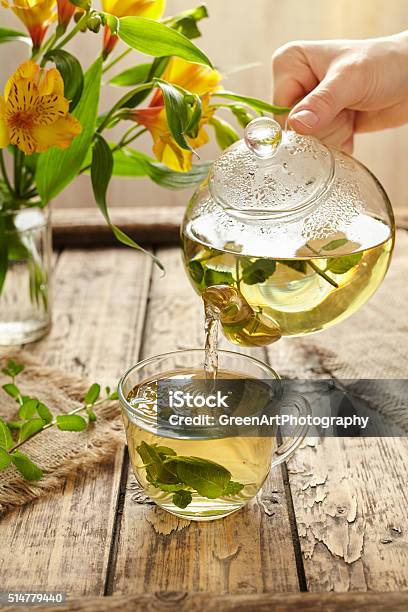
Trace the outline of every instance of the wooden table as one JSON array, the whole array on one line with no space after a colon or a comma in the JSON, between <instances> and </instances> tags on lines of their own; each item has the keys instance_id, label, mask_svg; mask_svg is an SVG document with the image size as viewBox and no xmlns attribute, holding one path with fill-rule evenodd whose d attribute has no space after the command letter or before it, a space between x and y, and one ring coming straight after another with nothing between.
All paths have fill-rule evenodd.
<instances>
[{"instance_id":1,"label":"wooden table","mask_svg":"<svg viewBox=\"0 0 408 612\"><path fill-rule=\"evenodd\" d=\"M191 523L178 519L152 505L139 491L129 467L128 449L123 445L109 462L90 471L73 473L55 493L6 515L0 523L0 582L2 591L16 590L65 591L70 599L67 609L176 610L368 610L407 611L408 603L408 559L407 439L340 439L330 438L306 442L288 464L274 470L256 501L230 517L209 523ZM149 258L126 248L85 248L83 233L81 248L62 248L74 237L71 219L78 217L65 211L58 216L54 323L51 335L29 348L46 363L102 383L113 384L128 366L150 355L204 344L201 305L185 277L177 247L157 246L156 251L168 271L163 278ZM290 339L254 353L285 373L289 362L312 376L322 368L330 374L330 359L307 353L305 342ZM149 222L161 222L160 236L167 227L166 240L175 242L178 219L156 210ZM94 227L93 243L102 242L108 238L94 214L82 213ZM408 233L400 229L397 266L408 256ZM346 323L319 336L324 346L325 338L344 338ZM384 308L385 288L365 308L365 318L373 308ZM137 235L144 221L136 219L128 223ZM149 228L151 240L158 241L158 234Z\"/></svg>"}]
</instances>

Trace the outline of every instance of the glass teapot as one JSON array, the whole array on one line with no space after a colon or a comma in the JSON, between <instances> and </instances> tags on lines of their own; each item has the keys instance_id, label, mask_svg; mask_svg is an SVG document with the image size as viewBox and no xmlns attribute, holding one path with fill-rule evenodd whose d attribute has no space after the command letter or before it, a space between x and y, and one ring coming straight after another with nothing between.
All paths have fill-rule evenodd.
<instances>
[{"instance_id":1,"label":"glass teapot","mask_svg":"<svg viewBox=\"0 0 408 612\"><path fill-rule=\"evenodd\" d=\"M393 248L395 230L392 208L384 189L370 171L349 155L328 147L314 138L300 135L290 130L281 130L277 121L261 116L247 125L244 138L225 150L213 165L208 178L197 190L187 208L182 228L183 251L186 270L194 287L207 304L216 309L225 335L232 342L246 346L264 346L284 336L298 336L322 330L343 320L365 303L380 285L388 268Z\"/></svg>"}]
</instances>

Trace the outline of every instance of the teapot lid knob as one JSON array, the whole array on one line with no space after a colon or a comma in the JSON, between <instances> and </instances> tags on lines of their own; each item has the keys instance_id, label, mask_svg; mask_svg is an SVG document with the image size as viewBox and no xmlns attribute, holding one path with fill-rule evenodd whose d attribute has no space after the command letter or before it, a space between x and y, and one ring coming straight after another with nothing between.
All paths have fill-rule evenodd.
<instances>
[{"instance_id":1,"label":"teapot lid knob","mask_svg":"<svg viewBox=\"0 0 408 612\"><path fill-rule=\"evenodd\" d=\"M247 146L258 158L267 159L274 156L282 140L282 130L278 122L268 117L259 117L254 119L246 126L244 139Z\"/></svg>"}]
</instances>

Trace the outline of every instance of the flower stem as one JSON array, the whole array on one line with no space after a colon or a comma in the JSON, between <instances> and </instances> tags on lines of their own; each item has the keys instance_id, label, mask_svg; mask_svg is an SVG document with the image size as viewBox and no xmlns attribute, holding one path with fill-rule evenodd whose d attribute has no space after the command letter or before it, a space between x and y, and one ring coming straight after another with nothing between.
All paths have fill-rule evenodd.
<instances>
[{"instance_id":1,"label":"flower stem","mask_svg":"<svg viewBox=\"0 0 408 612\"><path fill-rule=\"evenodd\" d=\"M86 24L88 20L90 11L88 10L82 17L78 22L74 28L65 36L57 46L55 46L53 50L58 50L62 48L81 30Z\"/></svg>"},{"instance_id":2,"label":"flower stem","mask_svg":"<svg viewBox=\"0 0 408 612\"><path fill-rule=\"evenodd\" d=\"M115 65L125 57L132 51L132 48L127 48L126 50L104 67L103 71L101 72L105 73L108 71Z\"/></svg>"},{"instance_id":3,"label":"flower stem","mask_svg":"<svg viewBox=\"0 0 408 612\"><path fill-rule=\"evenodd\" d=\"M14 190L17 197L21 197L21 186L22 170L24 159L24 153L16 147L14 151Z\"/></svg>"},{"instance_id":4,"label":"flower stem","mask_svg":"<svg viewBox=\"0 0 408 612\"><path fill-rule=\"evenodd\" d=\"M15 195L12 187L8 177L7 171L4 160L3 151L4 150L0 149L0 167L1 173L3 176L4 181L11 195Z\"/></svg>"},{"instance_id":5,"label":"flower stem","mask_svg":"<svg viewBox=\"0 0 408 612\"><path fill-rule=\"evenodd\" d=\"M130 100L136 93L147 90L152 89L153 85L154 85L152 81L148 82L149 83L144 83L133 89L122 97L108 112L97 130L99 134L104 130L109 123L113 116L115 112L125 106L126 102Z\"/></svg>"}]
</instances>

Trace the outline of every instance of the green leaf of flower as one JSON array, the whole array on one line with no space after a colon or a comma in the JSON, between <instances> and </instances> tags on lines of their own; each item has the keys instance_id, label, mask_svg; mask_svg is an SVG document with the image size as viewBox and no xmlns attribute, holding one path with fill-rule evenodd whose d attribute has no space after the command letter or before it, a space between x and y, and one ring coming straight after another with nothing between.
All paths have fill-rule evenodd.
<instances>
[{"instance_id":1,"label":"green leaf of flower","mask_svg":"<svg viewBox=\"0 0 408 612\"><path fill-rule=\"evenodd\" d=\"M248 124L254 117L244 106L236 105L229 105L228 107L235 117L241 127L245 128Z\"/></svg>"},{"instance_id":2,"label":"green leaf of flower","mask_svg":"<svg viewBox=\"0 0 408 612\"><path fill-rule=\"evenodd\" d=\"M144 63L132 67L113 77L109 82L110 85L125 87L129 87L137 85L148 81L148 76L150 72L151 67L151 63Z\"/></svg>"},{"instance_id":3,"label":"green leaf of flower","mask_svg":"<svg viewBox=\"0 0 408 612\"><path fill-rule=\"evenodd\" d=\"M258 99L246 96L239 95L228 91L221 90L213 93L212 95L215 96L233 100L239 102L243 103L254 109L259 112L263 113L265 112L275 114L285 114L289 112L291 108L273 105Z\"/></svg>"},{"instance_id":4,"label":"green leaf of flower","mask_svg":"<svg viewBox=\"0 0 408 612\"><path fill-rule=\"evenodd\" d=\"M225 488L223 492L224 497L225 496L230 496L238 494L244 487L245 485L238 482L230 481Z\"/></svg>"},{"instance_id":5,"label":"green leaf of flower","mask_svg":"<svg viewBox=\"0 0 408 612\"><path fill-rule=\"evenodd\" d=\"M38 432L42 430L44 426L44 421L40 418L35 418L37 419L32 419L26 422L22 427L19 434L18 443L23 442Z\"/></svg>"},{"instance_id":6,"label":"green leaf of flower","mask_svg":"<svg viewBox=\"0 0 408 612\"><path fill-rule=\"evenodd\" d=\"M3 470L8 467L11 463L11 458L8 452L4 449L0 447L0 470Z\"/></svg>"},{"instance_id":7,"label":"green leaf of flower","mask_svg":"<svg viewBox=\"0 0 408 612\"><path fill-rule=\"evenodd\" d=\"M38 402L36 410L37 410L37 413L46 424L52 422L53 418L53 416L51 412L47 406L42 402Z\"/></svg>"},{"instance_id":8,"label":"green leaf of flower","mask_svg":"<svg viewBox=\"0 0 408 612\"><path fill-rule=\"evenodd\" d=\"M214 129L217 143L219 147L223 150L227 148L239 140L239 136L235 131L230 124L222 119L215 117L213 117L209 122Z\"/></svg>"},{"instance_id":9,"label":"green leaf of flower","mask_svg":"<svg viewBox=\"0 0 408 612\"><path fill-rule=\"evenodd\" d=\"M0 28L0 43L4 43L18 41L22 42L30 46L32 46L31 38L24 33L19 32L13 29L5 28Z\"/></svg>"},{"instance_id":10,"label":"green leaf of flower","mask_svg":"<svg viewBox=\"0 0 408 612\"><path fill-rule=\"evenodd\" d=\"M19 397L20 393L18 388L15 384L11 383L7 383L2 386L2 387L5 392L11 397L14 399L16 399Z\"/></svg>"},{"instance_id":11,"label":"green leaf of flower","mask_svg":"<svg viewBox=\"0 0 408 612\"><path fill-rule=\"evenodd\" d=\"M13 447L14 443L10 430L6 423L1 419L0 420L0 447L8 450L9 449Z\"/></svg>"},{"instance_id":12,"label":"green leaf of flower","mask_svg":"<svg viewBox=\"0 0 408 612\"><path fill-rule=\"evenodd\" d=\"M34 398L23 399L23 403L20 407L18 412L18 416L22 419L28 420L33 418L37 411L38 400Z\"/></svg>"},{"instance_id":13,"label":"green leaf of flower","mask_svg":"<svg viewBox=\"0 0 408 612\"><path fill-rule=\"evenodd\" d=\"M242 279L244 283L248 285L252 285L265 282L275 271L276 267L276 262L272 260L264 259L258 259L254 261L249 263L243 263Z\"/></svg>"},{"instance_id":14,"label":"green leaf of flower","mask_svg":"<svg viewBox=\"0 0 408 612\"><path fill-rule=\"evenodd\" d=\"M66 431L79 432L85 430L87 426L87 423L85 419L79 415L60 415L56 417L57 427L62 431Z\"/></svg>"},{"instance_id":15,"label":"green leaf of flower","mask_svg":"<svg viewBox=\"0 0 408 612\"><path fill-rule=\"evenodd\" d=\"M352 268L358 264L362 257L362 253L352 253L352 254L339 257L331 258L328 261L326 270L331 272L335 274L343 274L347 272Z\"/></svg>"},{"instance_id":16,"label":"green leaf of flower","mask_svg":"<svg viewBox=\"0 0 408 612\"><path fill-rule=\"evenodd\" d=\"M99 99L102 65L102 59L98 58L85 73L84 86L81 98L73 113L82 125L82 132L76 137L68 148L63 150L54 147L39 156L36 174L37 187L43 204L47 203L67 186L77 175L82 165L92 141L94 135Z\"/></svg>"},{"instance_id":17,"label":"green leaf of flower","mask_svg":"<svg viewBox=\"0 0 408 612\"><path fill-rule=\"evenodd\" d=\"M172 458L168 466L174 463L176 467L176 473L180 480L203 496L212 499L221 496L231 478L231 473L224 467L212 461L196 457L186 457L178 456Z\"/></svg>"},{"instance_id":18,"label":"green leaf of flower","mask_svg":"<svg viewBox=\"0 0 408 612\"><path fill-rule=\"evenodd\" d=\"M84 404L89 405L93 405L98 399L100 395L100 385L96 383L93 383L88 390L85 396L84 400Z\"/></svg>"},{"instance_id":19,"label":"green leaf of flower","mask_svg":"<svg viewBox=\"0 0 408 612\"><path fill-rule=\"evenodd\" d=\"M192 148L184 136L189 120L189 108L186 101L185 96L178 88L167 82L160 79L156 79L156 83L161 90L163 95L165 106L167 123L172 136L177 144L183 149L190 151L192 151Z\"/></svg>"},{"instance_id":20,"label":"green leaf of flower","mask_svg":"<svg viewBox=\"0 0 408 612\"><path fill-rule=\"evenodd\" d=\"M185 508L191 503L192 499L192 493L189 491L181 489L181 490L175 492L172 498L174 505L178 507L183 509Z\"/></svg>"},{"instance_id":21,"label":"green leaf of flower","mask_svg":"<svg viewBox=\"0 0 408 612\"><path fill-rule=\"evenodd\" d=\"M205 285L208 287L215 285L223 285L221 284L230 285L234 285L234 278L231 272L226 271L218 269L207 267L205 271L204 278Z\"/></svg>"},{"instance_id":22,"label":"green leaf of flower","mask_svg":"<svg viewBox=\"0 0 408 612\"><path fill-rule=\"evenodd\" d=\"M330 242L322 247L321 246L321 250L328 251L332 251L337 249L343 246L349 242L346 238L340 238L342 239L337 239Z\"/></svg>"},{"instance_id":23,"label":"green leaf of flower","mask_svg":"<svg viewBox=\"0 0 408 612\"><path fill-rule=\"evenodd\" d=\"M84 77L81 65L75 56L62 49L58 50L51 50L46 54L45 58L54 62L62 77L64 82L64 97L70 101L69 109L71 113L77 105L81 97L84 86Z\"/></svg>"},{"instance_id":24,"label":"green leaf of flower","mask_svg":"<svg viewBox=\"0 0 408 612\"><path fill-rule=\"evenodd\" d=\"M173 56L177 56L189 61L206 65L211 67L211 63L207 56L194 44L184 35L169 27L161 23L141 17L129 16L120 19L119 36L123 42L134 49L154 57Z\"/></svg>"},{"instance_id":25,"label":"green leaf of flower","mask_svg":"<svg viewBox=\"0 0 408 612\"><path fill-rule=\"evenodd\" d=\"M170 27L177 30L190 39L194 39L200 37L201 33L197 25L197 22L204 18L208 18L208 11L206 5L200 5L193 9L187 10L173 17L168 18L163 22Z\"/></svg>"},{"instance_id":26,"label":"green leaf of flower","mask_svg":"<svg viewBox=\"0 0 408 612\"><path fill-rule=\"evenodd\" d=\"M27 480L32 481L36 481L41 479L43 475L42 469L31 461L26 455L18 451L14 451L11 456L12 463L13 463L21 475Z\"/></svg>"}]
</instances>

